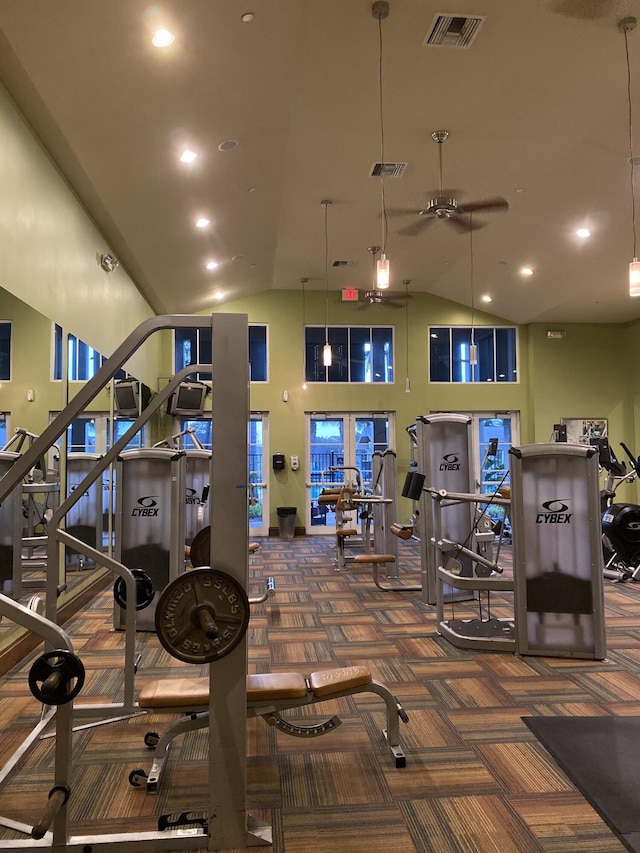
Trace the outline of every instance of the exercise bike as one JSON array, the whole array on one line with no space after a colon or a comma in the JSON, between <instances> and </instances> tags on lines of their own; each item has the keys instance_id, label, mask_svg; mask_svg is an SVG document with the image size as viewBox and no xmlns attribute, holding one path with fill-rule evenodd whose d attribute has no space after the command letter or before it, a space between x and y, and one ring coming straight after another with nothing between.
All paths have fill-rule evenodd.
<instances>
[{"instance_id":1,"label":"exercise bike","mask_svg":"<svg viewBox=\"0 0 640 853\"><path fill-rule=\"evenodd\" d=\"M607 477L603 488L600 493L601 498L604 570L605 577L618 582L634 581L640 583L640 505L628 503L615 503L616 491L623 482L631 482L640 474L640 458L636 458L625 444L621 442L622 447L629 458L632 467L628 470L625 462L620 462L611 448L606 437L591 440L591 444L599 448L599 465L607 471Z\"/></svg>"}]
</instances>

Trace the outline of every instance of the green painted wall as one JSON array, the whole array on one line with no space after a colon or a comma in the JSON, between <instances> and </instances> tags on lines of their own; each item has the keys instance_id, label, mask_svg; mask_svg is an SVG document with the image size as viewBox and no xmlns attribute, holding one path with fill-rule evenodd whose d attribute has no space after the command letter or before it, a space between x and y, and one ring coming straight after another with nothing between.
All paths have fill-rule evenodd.
<instances>
[{"instance_id":1,"label":"green painted wall","mask_svg":"<svg viewBox=\"0 0 640 853\"><path fill-rule=\"evenodd\" d=\"M109 274L100 268L99 257L110 248L11 100L4 88L0 86L0 258L0 288L13 294L104 354L108 356L128 333L153 312L122 267ZM143 353L132 362L131 372L143 378L156 375L161 343L154 341L146 345Z\"/></svg>"}]
</instances>

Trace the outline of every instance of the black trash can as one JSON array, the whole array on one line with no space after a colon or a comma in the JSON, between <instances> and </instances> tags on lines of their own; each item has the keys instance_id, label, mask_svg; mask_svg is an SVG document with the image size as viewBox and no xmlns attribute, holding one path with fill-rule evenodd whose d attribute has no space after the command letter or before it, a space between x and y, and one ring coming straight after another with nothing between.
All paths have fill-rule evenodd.
<instances>
[{"instance_id":1,"label":"black trash can","mask_svg":"<svg viewBox=\"0 0 640 853\"><path fill-rule=\"evenodd\" d=\"M295 527L297 508L295 507L277 507L277 511L279 531L279 537L282 539L293 539L295 535Z\"/></svg>"}]
</instances>

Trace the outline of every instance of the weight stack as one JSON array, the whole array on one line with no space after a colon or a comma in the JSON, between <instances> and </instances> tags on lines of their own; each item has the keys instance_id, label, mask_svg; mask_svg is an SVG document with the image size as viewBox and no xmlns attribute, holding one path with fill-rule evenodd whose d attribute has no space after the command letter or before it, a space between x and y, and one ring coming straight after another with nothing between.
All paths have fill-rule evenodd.
<instances>
[{"instance_id":1,"label":"weight stack","mask_svg":"<svg viewBox=\"0 0 640 853\"><path fill-rule=\"evenodd\" d=\"M172 449L152 448L125 451L116 459L116 476L115 559L131 569L142 569L151 579L155 593L152 604L137 612L136 629L142 631L155 631L155 608L157 600L166 585L185 569L185 452ZM114 604L114 627L121 630L125 627L124 610Z\"/></svg>"}]
</instances>

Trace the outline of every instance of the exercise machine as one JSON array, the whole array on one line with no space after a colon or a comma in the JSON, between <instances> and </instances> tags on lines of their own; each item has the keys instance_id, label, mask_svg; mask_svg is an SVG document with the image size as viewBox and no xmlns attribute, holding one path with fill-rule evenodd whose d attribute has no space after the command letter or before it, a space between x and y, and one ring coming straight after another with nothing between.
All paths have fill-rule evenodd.
<instances>
[{"instance_id":1,"label":"exercise machine","mask_svg":"<svg viewBox=\"0 0 640 853\"><path fill-rule=\"evenodd\" d=\"M630 461L631 468L627 469L625 462L618 460L606 437L591 439L591 444L597 448L599 465L607 472L606 480L600 493L601 501L603 545L604 573L605 578L619 582L634 581L640 580L640 505L628 503L617 503L615 499L617 490L623 483L631 483L638 475L638 461L625 444L621 444Z\"/></svg>"},{"instance_id":2,"label":"exercise machine","mask_svg":"<svg viewBox=\"0 0 640 853\"><path fill-rule=\"evenodd\" d=\"M156 609L156 626L159 639L166 650L180 661L193 664L213 663L231 651L240 633L246 631L249 619L249 601L230 576L214 568L200 567L171 582L163 592ZM388 724L383 733L397 767L406 767L406 757L400 744L398 719L408 722L408 717L401 705L385 686L373 679L367 666L322 669L306 677L297 672L252 674L247 676L247 717L261 716L268 724L289 735L307 738L325 735L341 723L335 716L318 724L307 725L282 716L285 711L365 692L374 692L385 701ZM147 732L144 744L157 751L149 774L138 768L130 772L129 781L135 788L144 784L149 792L156 792L172 741L180 734L209 727L210 682L207 678L189 677L148 681L140 692L139 705L151 713L181 713L183 718L172 724L161 737L156 732Z\"/></svg>"},{"instance_id":3,"label":"exercise machine","mask_svg":"<svg viewBox=\"0 0 640 853\"><path fill-rule=\"evenodd\" d=\"M115 351L42 434L38 442L28 449L0 481L0 503L24 477L44 448L52 445L148 336L160 330L176 328L210 328L212 333L213 406L216 440L212 455L209 500L212 541L216 543L214 558L242 589L246 589L248 554L247 447L246 430L249 414L248 402L247 321L246 315L214 314L208 317L200 315L177 315L152 317L140 325ZM208 797L206 824L186 833L183 828L147 833L128 832L78 837L70 836L68 801L61 804L53 820L53 847L66 853L137 851L156 853L165 850L203 849L208 850L231 849L272 842L270 828L246 814L246 639L242 636L228 655L215 663L216 675L210 672L209 709ZM108 465L150 416L153 405L160 406L185 376L194 371L206 371L208 366L192 365L177 373L100 462ZM58 543L64 538L54 516L49 530L47 554L48 569L46 607L55 610ZM57 720L56 748L71 756L71 704L67 702ZM38 844L31 838L26 841L0 842L0 849L32 849ZM56 775L64 776L63 759L56 761ZM131 592L126 604L135 600L135 581L131 578ZM99 466L83 483L100 476ZM52 847L47 841L39 846ZM216 689L222 683L225 690Z\"/></svg>"}]
</instances>

